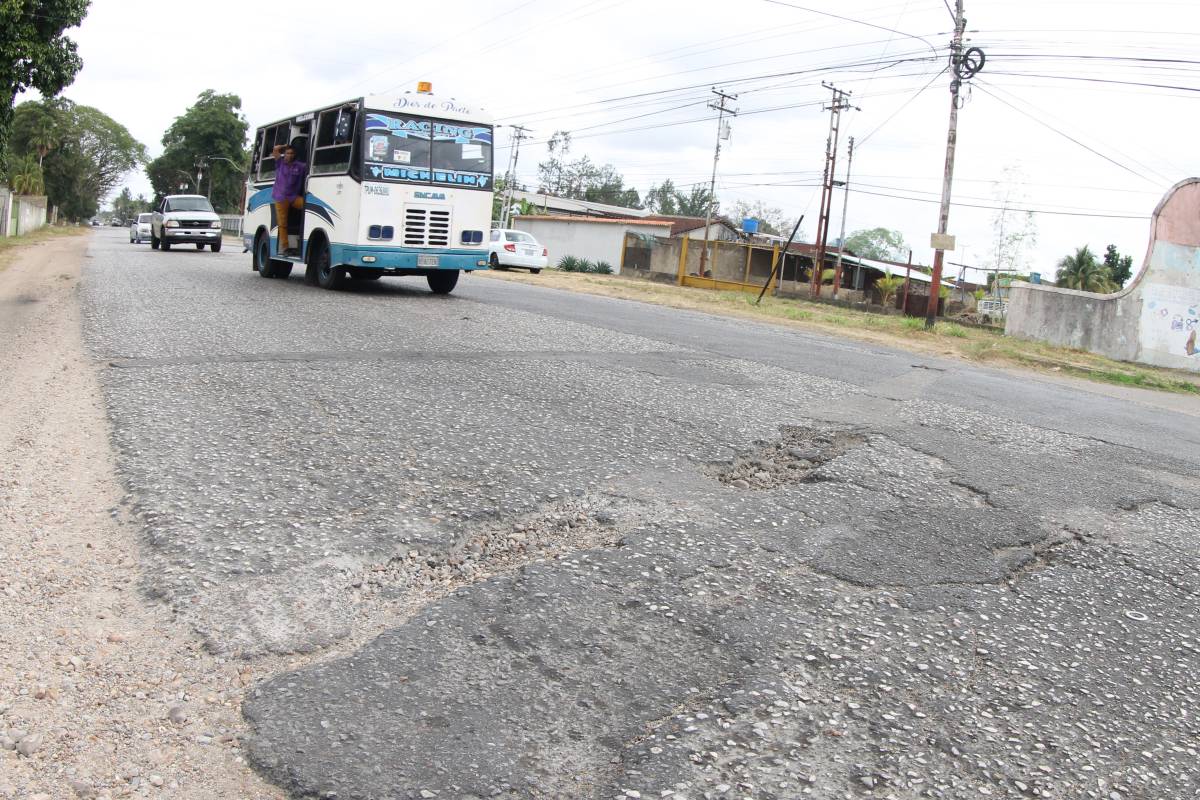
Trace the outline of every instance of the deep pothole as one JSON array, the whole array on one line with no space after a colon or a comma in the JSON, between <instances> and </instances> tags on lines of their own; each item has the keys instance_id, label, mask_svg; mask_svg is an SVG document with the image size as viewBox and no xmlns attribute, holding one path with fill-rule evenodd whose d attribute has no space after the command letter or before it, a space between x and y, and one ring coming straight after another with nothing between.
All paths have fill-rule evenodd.
<instances>
[{"instance_id":1,"label":"deep pothole","mask_svg":"<svg viewBox=\"0 0 1200 800\"><path fill-rule=\"evenodd\" d=\"M781 486L820 480L819 468L849 451L867 444L867 434L851 429L822 430L803 426L782 426L780 439L772 442L756 442L756 450L735 456L732 460L710 464L705 471L722 483L738 489L769 489Z\"/></svg>"}]
</instances>

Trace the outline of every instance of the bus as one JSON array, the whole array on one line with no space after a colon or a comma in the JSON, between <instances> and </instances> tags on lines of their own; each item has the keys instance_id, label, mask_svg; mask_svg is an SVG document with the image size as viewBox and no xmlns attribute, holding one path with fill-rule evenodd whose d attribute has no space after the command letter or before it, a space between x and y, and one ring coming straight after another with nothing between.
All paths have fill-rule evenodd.
<instances>
[{"instance_id":1,"label":"bus","mask_svg":"<svg viewBox=\"0 0 1200 800\"><path fill-rule=\"evenodd\" d=\"M288 278L294 266L303 266L305 282L328 289L340 289L350 281L371 281L386 276L425 276L432 293L447 294L455 288L461 272L488 268L488 235L491 225L493 181L493 127L486 115L453 99L438 99L423 82L417 92L393 96L367 96L309 111L262 126L256 131L247 181L243 228L244 243L252 255L252 268L265 278ZM295 148L295 158L309 165L303 191L304 207L288 210L286 230L279 230L273 196L277 146Z\"/></svg>"}]
</instances>

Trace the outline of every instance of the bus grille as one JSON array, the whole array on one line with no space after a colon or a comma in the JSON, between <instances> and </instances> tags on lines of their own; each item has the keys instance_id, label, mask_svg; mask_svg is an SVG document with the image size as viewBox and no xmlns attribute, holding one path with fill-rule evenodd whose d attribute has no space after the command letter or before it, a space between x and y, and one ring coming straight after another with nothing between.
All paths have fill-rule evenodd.
<instances>
[{"instance_id":1,"label":"bus grille","mask_svg":"<svg viewBox=\"0 0 1200 800\"><path fill-rule=\"evenodd\" d=\"M409 246L433 246L444 247L449 246L451 228L450 211L446 209L429 209L408 207L405 212L404 231L404 245Z\"/></svg>"}]
</instances>

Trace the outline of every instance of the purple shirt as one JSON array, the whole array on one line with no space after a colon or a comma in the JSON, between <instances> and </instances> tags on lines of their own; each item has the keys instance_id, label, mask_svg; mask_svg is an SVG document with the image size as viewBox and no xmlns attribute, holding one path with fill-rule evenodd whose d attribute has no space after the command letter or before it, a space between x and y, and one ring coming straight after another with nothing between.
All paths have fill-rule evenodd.
<instances>
[{"instance_id":1,"label":"purple shirt","mask_svg":"<svg viewBox=\"0 0 1200 800\"><path fill-rule=\"evenodd\" d=\"M276 174L272 196L274 201L289 201L303 194L303 183L307 168L307 163L297 160L290 163L286 162L285 157L281 155L276 161Z\"/></svg>"}]
</instances>

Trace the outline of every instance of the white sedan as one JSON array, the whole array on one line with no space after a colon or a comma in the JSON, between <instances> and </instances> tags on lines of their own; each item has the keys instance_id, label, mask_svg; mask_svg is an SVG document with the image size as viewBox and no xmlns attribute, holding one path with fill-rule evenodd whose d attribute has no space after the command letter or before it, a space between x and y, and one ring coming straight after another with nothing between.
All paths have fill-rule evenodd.
<instances>
[{"instance_id":1,"label":"white sedan","mask_svg":"<svg viewBox=\"0 0 1200 800\"><path fill-rule=\"evenodd\" d=\"M151 225L153 214L149 213L140 213L130 227L130 243L140 243L143 241L149 241L151 234Z\"/></svg>"},{"instance_id":2,"label":"white sedan","mask_svg":"<svg viewBox=\"0 0 1200 800\"><path fill-rule=\"evenodd\" d=\"M523 231L507 229L493 229L490 236L490 268L499 270L514 267L529 269L535 275L548 265L548 250L537 242L533 236Z\"/></svg>"}]
</instances>

